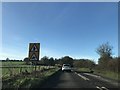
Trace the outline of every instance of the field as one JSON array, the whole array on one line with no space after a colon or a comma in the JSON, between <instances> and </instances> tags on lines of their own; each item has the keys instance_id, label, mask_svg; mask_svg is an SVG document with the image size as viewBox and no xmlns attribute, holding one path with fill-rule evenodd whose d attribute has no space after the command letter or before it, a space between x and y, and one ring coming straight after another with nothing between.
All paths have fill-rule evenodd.
<instances>
[{"instance_id":1,"label":"field","mask_svg":"<svg viewBox=\"0 0 120 90\"><path fill-rule=\"evenodd\" d=\"M4 78L8 77L12 75L15 75L26 72L30 73L34 71L35 70L35 66L31 65L26 65L25 62L2 62L2 67L1 66L0 68L2 68L2 74L2 78ZM53 68L53 66L49 67L50 66L36 66L36 71L43 70L44 69Z\"/></svg>"},{"instance_id":2,"label":"field","mask_svg":"<svg viewBox=\"0 0 120 90\"><path fill-rule=\"evenodd\" d=\"M13 61L15 62L10 61L12 62L6 61L8 62L2 62L2 66L0 66L0 67L2 70L2 75L3 89L8 88L13 88L17 89L21 87L24 88L32 88L36 86L37 86L38 82L39 84L42 83L45 79L46 81L46 78L50 76L59 70L59 68L54 66L36 66L36 67L33 65L26 65L25 62L21 61L22 62L17 62Z\"/></svg>"}]
</instances>

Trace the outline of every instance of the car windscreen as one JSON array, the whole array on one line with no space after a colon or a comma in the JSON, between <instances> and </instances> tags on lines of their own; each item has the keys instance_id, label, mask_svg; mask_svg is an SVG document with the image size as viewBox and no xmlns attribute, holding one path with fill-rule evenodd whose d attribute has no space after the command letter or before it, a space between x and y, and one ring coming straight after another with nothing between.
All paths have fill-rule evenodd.
<instances>
[{"instance_id":1,"label":"car windscreen","mask_svg":"<svg viewBox=\"0 0 120 90\"><path fill-rule=\"evenodd\" d=\"M69 65L63 65L69 67L71 66Z\"/></svg>"}]
</instances>

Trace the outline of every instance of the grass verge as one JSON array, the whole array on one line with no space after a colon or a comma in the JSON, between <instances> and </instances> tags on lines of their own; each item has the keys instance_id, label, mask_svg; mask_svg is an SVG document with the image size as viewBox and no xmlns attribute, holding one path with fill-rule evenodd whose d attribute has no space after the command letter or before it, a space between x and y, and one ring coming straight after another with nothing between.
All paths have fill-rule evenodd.
<instances>
[{"instance_id":1,"label":"grass verge","mask_svg":"<svg viewBox=\"0 0 120 90\"><path fill-rule=\"evenodd\" d=\"M6 89L12 88L13 89L19 89L24 88L28 89L37 88L37 86L41 85L47 78L55 73L60 69L58 68L51 68L53 69L46 70L43 72L39 72L41 71L34 72L28 75L24 75L15 77L13 78L9 78L5 80L3 80L3 87L2 85L3 90Z\"/></svg>"},{"instance_id":2,"label":"grass verge","mask_svg":"<svg viewBox=\"0 0 120 90\"><path fill-rule=\"evenodd\" d=\"M120 73L109 71L101 70L93 69L94 72L93 73L97 75L104 76L102 77L108 78L113 80L120 81L120 78L117 77L120 77ZM77 68L76 71L81 72L90 72L90 69L88 68Z\"/></svg>"},{"instance_id":3,"label":"grass verge","mask_svg":"<svg viewBox=\"0 0 120 90\"><path fill-rule=\"evenodd\" d=\"M120 81L120 78L118 78L120 74L120 73L110 71L100 70L94 70L94 74L96 74L104 77L109 78L113 80Z\"/></svg>"}]
</instances>

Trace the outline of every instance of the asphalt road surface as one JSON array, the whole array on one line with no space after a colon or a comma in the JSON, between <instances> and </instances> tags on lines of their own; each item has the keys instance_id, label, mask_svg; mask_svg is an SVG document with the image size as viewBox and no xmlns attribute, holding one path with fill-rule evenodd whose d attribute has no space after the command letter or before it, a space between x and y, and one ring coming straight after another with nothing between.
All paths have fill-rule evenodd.
<instances>
[{"instance_id":1,"label":"asphalt road surface","mask_svg":"<svg viewBox=\"0 0 120 90\"><path fill-rule=\"evenodd\" d=\"M94 88L98 90L112 90L113 88L116 89L118 88L118 86L108 82L107 80L102 78L99 76L94 75L89 73L85 73L69 72L64 72L60 71L52 77L47 80L44 84L45 85L40 86L40 88Z\"/></svg>"}]
</instances>

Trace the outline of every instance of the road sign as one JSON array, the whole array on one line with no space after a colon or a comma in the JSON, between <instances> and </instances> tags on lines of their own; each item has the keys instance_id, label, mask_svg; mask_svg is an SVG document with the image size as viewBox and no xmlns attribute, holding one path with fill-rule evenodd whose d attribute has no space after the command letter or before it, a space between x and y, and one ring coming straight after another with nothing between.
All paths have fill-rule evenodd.
<instances>
[{"instance_id":1,"label":"road sign","mask_svg":"<svg viewBox=\"0 0 120 90\"><path fill-rule=\"evenodd\" d=\"M32 61L38 61L39 59L39 55L40 43L30 43L29 46L29 60Z\"/></svg>"},{"instance_id":2,"label":"road sign","mask_svg":"<svg viewBox=\"0 0 120 90\"><path fill-rule=\"evenodd\" d=\"M35 53L32 55L31 56L31 60L37 60L37 57Z\"/></svg>"}]
</instances>

